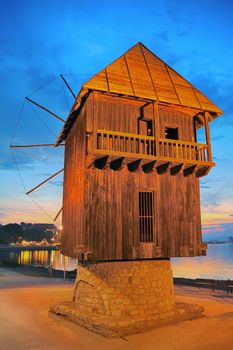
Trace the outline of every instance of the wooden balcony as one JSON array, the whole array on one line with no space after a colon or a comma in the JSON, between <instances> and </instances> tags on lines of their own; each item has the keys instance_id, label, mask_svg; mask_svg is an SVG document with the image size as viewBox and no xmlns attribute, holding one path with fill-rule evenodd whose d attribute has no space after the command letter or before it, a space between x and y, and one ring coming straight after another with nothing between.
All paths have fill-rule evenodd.
<instances>
[{"instance_id":1,"label":"wooden balcony","mask_svg":"<svg viewBox=\"0 0 233 350\"><path fill-rule=\"evenodd\" d=\"M194 173L199 177L206 175L214 164L211 158L211 152L206 144L159 138L152 136L141 135L114 131L97 129L96 134L88 134L88 154L91 158L91 162L98 168L103 169L109 167L114 170L120 170L123 166L127 165L130 171L136 171L140 166L145 173L156 171L160 174L170 171L171 175L175 175L183 171L184 177Z\"/></svg>"}]
</instances>

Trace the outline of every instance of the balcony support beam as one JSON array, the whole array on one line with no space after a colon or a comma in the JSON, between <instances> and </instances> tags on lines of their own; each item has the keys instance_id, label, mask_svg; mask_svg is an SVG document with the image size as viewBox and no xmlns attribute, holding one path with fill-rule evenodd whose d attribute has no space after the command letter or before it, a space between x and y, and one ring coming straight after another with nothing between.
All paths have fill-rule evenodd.
<instances>
[{"instance_id":1,"label":"balcony support beam","mask_svg":"<svg viewBox=\"0 0 233 350\"><path fill-rule=\"evenodd\" d=\"M131 172L136 172L139 168L141 161L141 159L139 159L137 160L127 164L128 170Z\"/></svg>"},{"instance_id":2,"label":"balcony support beam","mask_svg":"<svg viewBox=\"0 0 233 350\"><path fill-rule=\"evenodd\" d=\"M156 167L157 173L160 175L167 173L169 171L170 161L165 163L164 163Z\"/></svg>"},{"instance_id":3,"label":"balcony support beam","mask_svg":"<svg viewBox=\"0 0 233 350\"><path fill-rule=\"evenodd\" d=\"M180 164L172 166L170 169L170 174L173 176L178 175L181 171L184 165L185 164L181 163Z\"/></svg>"},{"instance_id":4,"label":"balcony support beam","mask_svg":"<svg viewBox=\"0 0 233 350\"><path fill-rule=\"evenodd\" d=\"M122 169L125 165L125 159L124 157L120 157L120 158L115 159L111 161L110 166L111 169L115 171L118 171Z\"/></svg>"},{"instance_id":5,"label":"balcony support beam","mask_svg":"<svg viewBox=\"0 0 233 350\"><path fill-rule=\"evenodd\" d=\"M196 171L196 177L199 177L197 178L204 176L206 176L209 172L211 169L211 167L209 166L200 166Z\"/></svg>"},{"instance_id":6,"label":"balcony support beam","mask_svg":"<svg viewBox=\"0 0 233 350\"><path fill-rule=\"evenodd\" d=\"M99 158L94 161L94 166L99 169L105 169L107 168L109 156L106 156Z\"/></svg>"},{"instance_id":7,"label":"balcony support beam","mask_svg":"<svg viewBox=\"0 0 233 350\"><path fill-rule=\"evenodd\" d=\"M156 161L151 161L151 162L144 164L142 167L144 173L150 173L154 171L156 167L156 165L155 167Z\"/></svg>"},{"instance_id":8,"label":"balcony support beam","mask_svg":"<svg viewBox=\"0 0 233 350\"><path fill-rule=\"evenodd\" d=\"M187 177L191 175L192 175L195 170L197 166L198 165L192 165L188 167L183 170L183 173L185 177Z\"/></svg>"},{"instance_id":9,"label":"balcony support beam","mask_svg":"<svg viewBox=\"0 0 233 350\"><path fill-rule=\"evenodd\" d=\"M211 162L212 160L212 153L211 148L210 137L209 120L209 113L207 112L204 113L205 127L206 142L208 149L207 147L208 153L208 161Z\"/></svg>"}]
</instances>

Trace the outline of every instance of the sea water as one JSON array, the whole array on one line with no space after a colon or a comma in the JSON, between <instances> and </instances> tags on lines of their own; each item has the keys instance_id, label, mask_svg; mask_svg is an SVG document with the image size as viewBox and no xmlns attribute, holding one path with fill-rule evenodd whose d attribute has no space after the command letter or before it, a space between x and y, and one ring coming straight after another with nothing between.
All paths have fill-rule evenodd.
<instances>
[{"instance_id":1,"label":"sea water","mask_svg":"<svg viewBox=\"0 0 233 350\"><path fill-rule=\"evenodd\" d=\"M207 256L183 258L172 258L171 260L174 277L182 277L195 279L196 278L221 279L229 279L233 280L233 243L227 243L223 244L208 244ZM21 265L31 265L36 266L51 267L57 270L65 270L70 271L77 268L77 260L62 255L61 252L56 250L50 251L43 250L39 251L31 251L23 250L25 251L9 252L0 252L0 261L3 261Z\"/></svg>"}]
</instances>

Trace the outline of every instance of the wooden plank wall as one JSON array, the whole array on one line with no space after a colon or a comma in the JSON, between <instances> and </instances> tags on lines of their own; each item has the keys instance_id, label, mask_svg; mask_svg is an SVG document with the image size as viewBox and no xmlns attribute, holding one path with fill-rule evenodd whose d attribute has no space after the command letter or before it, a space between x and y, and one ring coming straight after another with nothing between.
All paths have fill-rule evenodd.
<instances>
[{"instance_id":1,"label":"wooden plank wall","mask_svg":"<svg viewBox=\"0 0 233 350\"><path fill-rule=\"evenodd\" d=\"M85 211L86 231L86 239L85 244L87 251L93 251L94 259L107 260L140 258L163 257L189 256L198 255L201 244L201 232L199 186L198 180L192 176L185 178L181 175L172 178L169 174L159 175L155 173L145 174L141 171L132 173L125 168L120 171L102 170L91 168L86 173ZM155 209L154 213L155 221L155 243L139 243L139 228L138 191L149 190L154 190ZM151 255L147 254L148 247Z\"/></svg>"},{"instance_id":2,"label":"wooden plank wall","mask_svg":"<svg viewBox=\"0 0 233 350\"><path fill-rule=\"evenodd\" d=\"M195 176L185 177L181 174L173 177L168 174L159 175L159 190L157 193L158 206L157 217L158 230L163 254L166 256L191 256L198 255L201 245L201 229L200 206L199 181Z\"/></svg>"},{"instance_id":3,"label":"wooden plank wall","mask_svg":"<svg viewBox=\"0 0 233 350\"><path fill-rule=\"evenodd\" d=\"M195 177L184 178L182 174L174 178L169 175L158 175L154 172L150 174L145 174L140 170L132 174L126 167L116 172L109 169L101 170L94 168L87 169L85 183L86 191L85 195L86 249L93 252L93 258L103 260L142 258L154 257L187 256L199 253L197 249L200 245L200 220L199 183ZM98 128L117 131L137 133L137 119L140 114L139 108L142 102L136 102L123 99L110 97L105 95L95 94L95 110ZM155 201L155 244L139 243L139 231L138 218L139 214L138 201L138 194L139 190L153 190ZM190 116L184 115L180 122L177 113L173 114L166 110L162 110L166 118L165 122L176 123L180 128L186 140L192 140ZM143 112L145 116L153 116L153 105L148 105ZM164 122L162 112L159 117L160 122L159 129L163 128ZM184 124L187 120L189 128Z\"/></svg>"},{"instance_id":4,"label":"wooden plank wall","mask_svg":"<svg viewBox=\"0 0 233 350\"><path fill-rule=\"evenodd\" d=\"M158 176L156 172L147 175L142 170L132 173L125 167L119 171L114 171L110 169L100 170L94 167L86 168L85 163L86 147L85 122L88 130L92 131L91 121L96 118L97 128L117 131L137 133L137 119L140 113L139 107L143 104L142 102L112 97L94 93L90 95L82 112L72 129L66 141L63 220L64 232L63 250L66 255L77 257L79 252L92 252L94 260L110 260L183 256L197 255L200 249L201 241L199 182L194 176L186 177L180 175L173 177L168 174ZM154 190L155 243L139 243L139 222L138 191L149 190ZM192 130L185 126L186 116L181 121L182 134L191 140L192 136L187 130ZM149 115L153 114L153 105L149 105L144 112ZM159 119L161 125L156 125L160 131L163 126L163 118L161 113ZM165 118L169 121L169 112L165 111ZM179 118L171 114L178 124Z\"/></svg>"},{"instance_id":5,"label":"wooden plank wall","mask_svg":"<svg viewBox=\"0 0 233 350\"><path fill-rule=\"evenodd\" d=\"M140 111L139 107L143 105L143 102L135 100L122 98L118 97L114 97L98 93L94 93L96 106L97 128L107 130L126 132L137 133L137 121L140 116Z\"/></svg>"},{"instance_id":6,"label":"wooden plank wall","mask_svg":"<svg viewBox=\"0 0 233 350\"><path fill-rule=\"evenodd\" d=\"M65 255L76 257L80 249L82 249L83 243L83 235L85 231L84 212L84 193L85 189L84 184L85 180L86 156L86 115L91 115L92 113L93 105L92 98L89 98L72 128L66 140L65 151L64 185L63 190L63 239L62 250Z\"/></svg>"},{"instance_id":7,"label":"wooden plank wall","mask_svg":"<svg viewBox=\"0 0 233 350\"><path fill-rule=\"evenodd\" d=\"M158 137L165 138L165 127L178 127L178 135L180 140L184 141L188 141L195 142L194 126L193 119L188 112L182 111L173 107L174 108L170 107L161 106L159 109L158 120L160 125L159 126L159 132Z\"/></svg>"}]
</instances>

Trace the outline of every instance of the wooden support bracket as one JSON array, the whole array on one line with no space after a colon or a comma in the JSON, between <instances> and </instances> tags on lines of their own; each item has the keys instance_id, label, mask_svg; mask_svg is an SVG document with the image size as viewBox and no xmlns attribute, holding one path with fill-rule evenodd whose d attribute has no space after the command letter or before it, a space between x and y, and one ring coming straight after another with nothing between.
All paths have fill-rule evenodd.
<instances>
[{"instance_id":1,"label":"wooden support bracket","mask_svg":"<svg viewBox=\"0 0 233 350\"><path fill-rule=\"evenodd\" d=\"M182 169L184 164L182 163L180 163L180 164L172 166L170 169L170 174L173 176L178 175Z\"/></svg>"},{"instance_id":2,"label":"wooden support bracket","mask_svg":"<svg viewBox=\"0 0 233 350\"><path fill-rule=\"evenodd\" d=\"M148 163L147 163L142 166L143 172L148 173L150 173L154 171L156 167L155 168L156 161L152 161Z\"/></svg>"},{"instance_id":3,"label":"wooden support bracket","mask_svg":"<svg viewBox=\"0 0 233 350\"><path fill-rule=\"evenodd\" d=\"M124 162L125 158L124 157L120 157L120 158L115 159L111 161L110 166L111 169L115 171L118 171L122 169L125 165L125 160Z\"/></svg>"},{"instance_id":4,"label":"wooden support bracket","mask_svg":"<svg viewBox=\"0 0 233 350\"><path fill-rule=\"evenodd\" d=\"M127 164L128 169L130 172L134 172L137 171L140 165L141 161L141 159L138 159L138 160L131 162Z\"/></svg>"},{"instance_id":5,"label":"wooden support bracket","mask_svg":"<svg viewBox=\"0 0 233 350\"><path fill-rule=\"evenodd\" d=\"M211 168L210 166L200 166L196 171L196 177L200 177L205 176L210 172Z\"/></svg>"},{"instance_id":6,"label":"wooden support bracket","mask_svg":"<svg viewBox=\"0 0 233 350\"><path fill-rule=\"evenodd\" d=\"M161 175L167 173L169 170L170 162L165 162L167 163L164 163L158 166L157 167L156 169L158 174Z\"/></svg>"},{"instance_id":7,"label":"wooden support bracket","mask_svg":"<svg viewBox=\"0 0 233 350\"><path fill-rule=\"evenodd\" d=\"M106 156L99 158L94 161L94 166L99 169L106 169L106 168L108 164L108 162L109 156Z\"/></svg>"},{"instance_id":8,"label":"wooden support bracket","mask_svg":"<svg viewBox=\"0 0 233 350\"><path fill-rule=\"evenodd\" d=\"M186 167L183 171L183 175L186 177L192 175L195 170L197 166L198 165L192 165L188 167Z\"/></svg>"}]
</instances>

